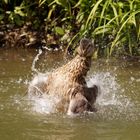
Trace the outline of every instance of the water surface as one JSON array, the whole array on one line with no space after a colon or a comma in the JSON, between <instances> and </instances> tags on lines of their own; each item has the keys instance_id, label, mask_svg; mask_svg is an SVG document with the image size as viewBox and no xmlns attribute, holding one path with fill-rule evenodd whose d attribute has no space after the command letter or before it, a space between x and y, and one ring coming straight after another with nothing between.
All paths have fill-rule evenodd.
<instances>
[{"instance_id":1,"label":"water surface","mask_svg":"<svg viewBox=\"0 0 140 140\"><path fill-rule=\"evenodd\" d=\"M38 99L30 100L26 95L28 87L32 80L32 79L37 78L38 82L40 81L42 74L51 71L59 66L63 65L67 61L62 54L57 52L51 53L46 52L41 54L38 56L39 60L37 62L35 59L39 51L31 50L5 50L1 49L0 52L0 139L5 140L52 140L96 140L140 140L140 62L131 61L131 62L113 59L108 61L103 59L93 61L91 70L88 75L87 81L89 85L93 83L98 84L101 88L101 94L98 99L96 105L98 111L96 113L74 117L69 116L66 114L51 112L54 99L53 97L46 103L44 99Z\"/></svg>"}]
</instances>

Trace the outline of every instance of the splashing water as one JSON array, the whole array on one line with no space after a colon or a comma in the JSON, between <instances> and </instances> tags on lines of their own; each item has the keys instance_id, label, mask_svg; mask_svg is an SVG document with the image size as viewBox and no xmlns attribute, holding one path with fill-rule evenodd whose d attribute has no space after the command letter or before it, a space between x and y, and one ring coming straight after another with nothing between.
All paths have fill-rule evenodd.
<instances>
[{"instance_id":1,"label":"splashing water","mask_svg":"<svg viewBox=\"0 0 140 140\"><path fill-rule=\"evenodd\" d=\"M111 75L109 72L100 72L102 73L98 73L90 77L88 81L87 82L88 86L90 86L94 84L98 85L100 87L100 91L101 93L97 99L96 104L98 108L98 110L97 115L102 118L105 119L109 120L120 119L131 120L135 120L139 119L139 110L137 106L127 97L123 94L125 90L118 84L116 80L116 76Z\"/></svg>"},{"instance_id":2,"label":"splashing water","mask_svg":"<svg viewBox=\"0 0 140 140\"><path fill-rule=\"evenodd\" d=\"M97 100L96 104L98 108L97 114L102 117L107 118L111 117L111 119L120 117L125 111L126 115L129 111L130 113L130 108L132 108L133 104L131 103L129 99L124 96L122 96L122 91L120 86L116 81L116 77L111 75L109 72L103 72L90 76L91 77L87 80L87 84L89 87L94 84L98 85L100 88L100 92L101 92ZM33 106L33 110L39 113L52 113L56 112L56 108L55 110L56 105L60 100L60 98L56 96L50 95L45 94L42 98L36 97L37 96L31 96L31 99L34 100ZM33 89L32 91L32 87L34 87L38 88L37 84L41 84L47 80L47 74L39 74L35 76L34 79L30 82L29 91L31 94L32 95ZM35 90L40 94L41 90L40 92L41 89Z\"/></svg>"},{"instance_id":3,"label":"splashing water","mask_svg":"<svg viewBox=\"0 0 140 140\"><path fill-rule=\"evenodd\" d=\"M39 73L39 74L35 76L31 82L30 82L28 90L28 97L31 101L32 99L32 105L33 105L32 107L33 111L40 113L46 113L44 114L53 113L56 111L55 107L56 109L56 105L60 100L61 99L57 96L51 95L49 95L43 92L40 86L41 85L47 81L47 75L49 74L45 74Z\"/></svg>"},{"instance_id":4,"label":"splashing water","mask_svg":"<svg viewBox=\"0 0 140 140\"><path fill-rule=\"evenodd\" d=\"M39 56L42 54L42 50L40 49L39 49L38 53L35 57L32 63L31 71L32 70L34 72L39 73L39 72L35 67L36 62L39 60Z\"/></svg>"},{"instance_id":5,"label":"splashing water","mask_svg":"<svg viewBox=\"0 0 140 140\"><path fill-rule=\"evenodd\" d=\"M59 101L59 97L50 95L45 95L41 98L34 97L30 98L32 99L32 111L39 113L44 114L56 113L57 112L56 107L56 105Z\"/></svg>"},{"instance_id":6,"label":"splashing water","mask_svg":"<svg viewBox=\"0 0 140 140\"><path fill-rule=\"evenodd\" d=\"M46 114L55 112L55 106L59 100L59 98L57 97L55 97L51 95L44 94L42 90L39 86L46 82L47 80L47 73L44 74L39 72L36 68L36 64L39 59L39 58L42 54L42 50L40 48L38 52L38 53L35 57L32 63L31 71L32 69L32 71L37 73L34 77L32 81L29 83L28 92L28 97L29 101L33 101L31 102L32 104L32 111L40 113L44 113ZM40 97L41 94L41 99Z\"/></svg>"},{"instance_id":7,"label":"splashing water","mask_svg":"<svg viewBox=\"0 0 140 140\"><path fill-rule=\"evenodd\" d=\"M117 82L117 75L113 75L109 72L99 72L95 74L90 76L87 80L87 84L89 87L93 85L94 84L98 86L100 91L100 93L97 99L96 104L98 110L96 114L100 117L104 118L105 119L117 119L121 118L130 119L136 120L138 118L139 114L138 115L139 110L134 110L135 104L127 97L122 93L126 90L122 88L121 87ZM41 49L35 58L32 64L32 70L36 72L38 74L34 76L34 77L32 81L30 82L28 91L30 100L32 100L32 110L39 113L46 113L44 114L54 113L57 111L56 108L57 103L61 100L58 96L44 94L42 90L40 85L43 85L47 80L48 73L39 73L37 69L35 67L36 62L38 61L39 57L42 53ZM40 98L39 94L44 95ZM133 114L137 113L136 114L136 115Z\"/></svg>"},{"instance_id":8,"label":"splashing water","mask_svg":"<svg viewBox=\"0 0 140 140\"><path fill-rule=\"evenodd\" d=\"M100 91L98 92L100 92L100 96L98 98L97 103L100 105L116 105L120 104L118 100L117 102L116 94L117 95L119 91L118 91L120 87L118 83L116 81L115 76L113 76L108 72L104 73L106 72L100 72L102 73L98 73L90 77L91 78L87 81L87 85L89 86L94 85L92 84L98 85Z\"/></svg>"}]
</instances>

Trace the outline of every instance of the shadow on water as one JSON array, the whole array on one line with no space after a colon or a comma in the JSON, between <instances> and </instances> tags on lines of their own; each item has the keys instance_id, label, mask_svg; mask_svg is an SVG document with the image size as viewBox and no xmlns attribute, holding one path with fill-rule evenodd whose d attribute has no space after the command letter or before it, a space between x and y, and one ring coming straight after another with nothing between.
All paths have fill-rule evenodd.
<instances>
[{"instance_id":1,"label":"shadow on water","mask_svg":"<svg viewBox=\"0 0 140 140\"><path fill-rule=\"evenodd\" d=\"M35 82L41 82L47 79L46 73L64 64L67 60L64 59L62 54L56 52L52 53L44 53L40 52L40 55L35 55L39 52L31 50L30 51L24 50L0 50L0 97L0 136L5 140L13 139L40 140L48 139L52 140L59 139L69 140L70 139L83 140L87 139L104 140L135 140L140 139L140 77L140 62L131 62L115 60L111 60L107 61L103 59L99 60L93 62L91 70L89 73L87 80L88 85L95 83L100 86L101 93L97 100L96 104L98 111L96 113L74 117L68 116L68 115L55 112L55 104L59 99L56 97L47 96L44 98L28 98L26 95L25 97L29 84L35 84Z\"/></svg>"}]
</instances>

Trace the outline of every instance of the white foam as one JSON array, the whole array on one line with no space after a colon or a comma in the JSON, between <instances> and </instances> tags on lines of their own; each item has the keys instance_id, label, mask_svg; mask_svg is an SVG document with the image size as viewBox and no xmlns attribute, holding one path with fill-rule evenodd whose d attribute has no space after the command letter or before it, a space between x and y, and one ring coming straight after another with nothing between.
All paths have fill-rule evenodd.
<instances>
[{"instance_id":1,"label":"white foam","mask_svg":"<svg viewBox=\"0 0 140 140\"><path fill-rule=\"evenodd\" d=\"M56 106L59 101L60 101L59 98L59 97L51 95L45 95L41 98L39 98L35 96L36 97L29 98L33 101L32 104L32 111L36 112L37 113L46 114L55 113L56 111Z\"/></svg>"},{"instance_id":2,"label":"white foam","mask_svg":"<svg viewBox=\"0 0 140 140\"><path fill-rule=\"evenodd\" d=\"M100 86L100 91L101 93L97 100L97 103L100 105L111 105L111 104L115 105L120 104L118 100L117 102L116 95L118 94L119 90L120 87L116 81L115 76L113 76L108 72L100 72L102 73L98 73L90 77L89 81L87 81L88 86L94 85L94 84L98 86L99 88Z\"/></svg>"},{"instance_id":3,"label":"white foam","mask_svg":"<svg viewBox=\"0 0 140 140\"><path fill-rule=\"evenodd\" d=\"M131 101L131 99L125 95L124 96L125 89L119 85L117 81L117 77L108 72L99 72L101 73L96 73L96 74L91 76L87 82L88 86L90 86L94 84L96 84L100 87L101 93L97 99L96 103L97 111L98 109L97 113L100 117L108 120L111 119L111 120L118 119L132 120L136 120L139 119L139 112L138 105Z\"/></svg>"},{"instance_id":4,"label":"white foam","mask_svg":"<svg viewBox=\"0 0 140 140\"><path fill-rule=\"evenodd\" d=\"M45 74L41 73L37 73L39 74L35 75L33 79L30 83L31 86L34 86L40 83L45 82L47 81L47 77L48 79L46 72Z\"/></svg>"},{"instance_id":5,"label":"white foam","mask_svg":"<svg viewBox=\"0 0 140 140\"><path fill-rule=\"evenodd\" d=\"M128 117L129 115L133 116L134 114L129 112L133 112L134 111L130 110L134 108L134 104L130 101L128 97L124 96L123 91L124 93L124 89L120 87L120 86L117 82L117 80L115 76L110 74L109 72L100 72L90 76L89 80L87 80L87 83L89 87L93 85L94 84L98 85L100 87L100 91L101 93L97 99L96 103L97 111L98 109L97 113L98 115L104 118L109 118L113 119L115 118L122 117L124 114L125 113L127 118L130 118ZM61 100L60 97L57 96L53 94L54 95L48 95L45 93L41 98L37 96L34 96L32 88L34 88L35 87L39 89L37 90L36 91L39 95L41 91L42 92L39 88L38 85L41 84L47 80L47 74L37 74L30 83L29 90L31 96L28 98L33 101L32 104L32 111L39 113L43 113L47 114L51 113L55 113L57 112L56 107L57 103ZM69 116L69 111L68 114Z\"/></svg>"},{"instance_id":6,"label":"white foam","mask_svg":"<svg viewBox=\"0 0 140 140\"><path fill-rule=\"evenodd\" d=\"M31 101L32 99L32 107L33 111L40 113L46 113L44 114L53 113L56 111L56 106L59 101L60 101L60 97L57 96L53 94L54 95L48 95L48 94L43 92L40 85L41 85L46 82L48 78L47 75L49 74L45 73L46 74L38 73L40 74L36 75L35 76L31 82L30 83L28 89L28 97Z\"/></svg>"},{"instance_id":7,"label":"white foam","mask_svg":"<svg viewBox=\"0 0 140 140\"><path fill-rule=\"evenodd\" d=\"M117 82L116 81L115 77L113 76L108 72L104 73L98 73L94 75L91 76L87 82L87 83L89 87L93 85L94 84L99 86L101 91L100 91L101 93L97 100L97 104L101 106L110 105L119 105L122 103L117 99L116 95L118 94L120 88ZM48 110L46 111L51 112L51 110L56 110L52 107L54 107L54 105L58 100L56 96L52 95L53 96L46 96L42 98L36 99L38 98L34 98L35 102L35 109L36 107L39 113L39 107L41 111L41 112L47 108ZM33 94L31 93L35 91L34 90L37 92L35 95L40 95L40 93L43 94L41 89L37 86L47 81L47 74L43 74L39 73L40 74L36 75L30 83L29 90L30 98L34 97L34 93ZM53 103L54 101L54 104Z\"/></svg>"}]
</instances>

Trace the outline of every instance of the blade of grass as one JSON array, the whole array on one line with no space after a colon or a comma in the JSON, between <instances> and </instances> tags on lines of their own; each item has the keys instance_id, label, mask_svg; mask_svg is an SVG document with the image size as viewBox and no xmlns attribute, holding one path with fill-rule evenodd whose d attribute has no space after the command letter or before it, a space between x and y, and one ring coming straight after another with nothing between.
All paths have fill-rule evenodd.
<instances>
[{"instance_id":1,"label":"blade of grass","mask_svg":"<svg viewBox=\"0 0 140 140\"><path fill-rule=\"evenodd\" d=\"M93 33L93 35L96 34L94 35L101 34L102 34L109 31L109 29L110 31L112 26L108 25L104 25L106 26L101 26L95 29Z\"/></svg>"},{"instance_id":2,"label":"blade of grass","mask_svg":"<svg viewBox=\"0 0 140 140\"><path fill-rule=\"evenodd\" d=\"M90 27L94 19L95 13L96 15L96 9L97 11L99 4L104 0L101 0L97 1L97 2L92 9L88 17L86 24L86 29L89 25ZM92 6L93 6L93 5L92 4Z\"/></svg>"},{"instance_id":3,"label":"blade of grass","mask_svg":"<svg viewBox=\"0 0 140 140\"><path fill-rule=\"evenodd\" d=\"M120 35L120 31L121 32L123 28L132 17L133 16L139 13L140 13L140 9L139 11L134 12L127 18L125 22L124 21L118 32L116 36L116 37L112 43L110 50L110 55L111 55L114 48L115 44L119 39Z\"/></svg>"},{"instance_id":4,"label":"blade of grass","mask_svg":"<svg viewBox=\"0 0 140 140\"><path fill-rule=\"evenodd\" d=\"M99 22L98 26L100 26L104 15L105 11L108 6L110 2L110 0L107 0L104 5L101 13Z\"/></svg>"},{"instance_id":5,"label":"blade of grass","mask_svg":"<svg viewBox=\"0 0 140 140\"><path fill-rule=\"evenodd\" d=\"M79 6L82 2L84 0L79 0L75 6L72 8L75 8Z\"/></svg>"},{"instance_id":6,"label":"blade of grass","mask_svg":"<svg viewBox=\"0 0 140 140\"><path fill-rule=\"evenodd\" d=\"M114 5L112 4L114 3L110 3L111 6L113 10L114 14L114 15L116 18L115 17L117 25L119 25L118 16L117 10L116 9Z\"/></svg>"}]
</instances>

